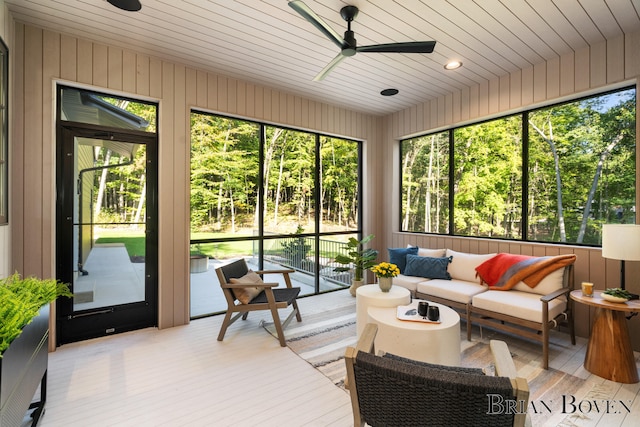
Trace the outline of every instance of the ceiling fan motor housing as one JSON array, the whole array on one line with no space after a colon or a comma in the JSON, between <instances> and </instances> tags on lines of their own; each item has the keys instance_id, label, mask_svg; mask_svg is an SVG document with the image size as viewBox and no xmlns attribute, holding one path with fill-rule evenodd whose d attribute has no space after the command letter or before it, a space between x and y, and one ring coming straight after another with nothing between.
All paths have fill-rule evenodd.
<instances>
[{"instance_id":1,"label":"ceiling fan motor housing","mask_svg":"<svg viewBox=\"0 0 640 427\"><path fill-rule=\"evenodd\" d=\"M345 56L352 56L356 54L356 49L357 45L353 30L347 30L344 35L344 39L345 45L342 49L342 54Z\"/></svg>"}]
</instances>

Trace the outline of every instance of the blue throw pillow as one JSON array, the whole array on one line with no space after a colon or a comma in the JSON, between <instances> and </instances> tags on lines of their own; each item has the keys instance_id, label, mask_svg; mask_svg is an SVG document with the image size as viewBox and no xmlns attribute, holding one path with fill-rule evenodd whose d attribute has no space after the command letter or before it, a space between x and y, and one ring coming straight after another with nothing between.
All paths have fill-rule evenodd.
<instances>
[{"instance_id":1,"label":"blue throw pillow","mask_svg":"<svg viewBox=\"0 0 640 427\"><path fill-rule=\"evenodd\" d=\"M389 262L398 266L401 274L404 274L406 263L406 255L417 255L419 247L408 247L406 248L388 248L389 258Z\"/></svg>"},{"instance_id":2,"label":"blue throw pillow","mask_svg":"<svg viewBox=\"0 0 640 427\"><path fill-rule=\"evenodd\" d=\"M447 270L448 265L452 260L452 256L439 258L427 257L423 257L415 255L406 255L406 270L405 274L408 276L415 276L433 279L438 279L451 280L451 277Z\"/></svg>"}]
</instances>

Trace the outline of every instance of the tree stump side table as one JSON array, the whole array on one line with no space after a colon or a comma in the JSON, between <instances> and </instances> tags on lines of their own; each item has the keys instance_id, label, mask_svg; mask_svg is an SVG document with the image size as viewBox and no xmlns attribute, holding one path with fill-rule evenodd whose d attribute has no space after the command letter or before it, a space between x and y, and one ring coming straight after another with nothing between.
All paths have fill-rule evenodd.
<instances>
[{"instance_id":1,"label":"tree stump side table","mask_svg":"<svg viewBox=\"0 0 640 427\"><path fill-rule=\"evenodd\" d=\"M636 300L619 303L608 302L601 297L602 291L594 291L593 297L582 296L582 290L575 290L570 293L570 297L576 302L596 308L595 318L592 326L585 357L584 367L590 372L601 377L617 382L630 384L639 382L638 372L630 340L625 313L640 313L640 301Z\"/></svg>"}]
</instances>

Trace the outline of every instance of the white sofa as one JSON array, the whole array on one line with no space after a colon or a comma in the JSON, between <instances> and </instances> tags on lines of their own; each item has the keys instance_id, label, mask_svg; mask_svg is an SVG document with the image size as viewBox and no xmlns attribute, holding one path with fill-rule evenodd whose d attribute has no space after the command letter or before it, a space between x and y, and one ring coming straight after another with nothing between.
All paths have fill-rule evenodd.
<instances>
[{"instance_id":1,"label":"white sofa","mask_svg":"<svg viewBox=\"0 0 640 427\"><path fill-rule=\"evenodd\" d=\"M424 257L452 257L447 269L451 279L430 279L423 277L402 274L393 279L393 284L409 289L414 297L429 300L447 305L458 310L467 323L467 339L471 339L472 324L484 325L542 342L543 348L543 368L548 369L549 341L549 331L561 322L565 322L569 329L572 344L576 345L570 298L568 294L573 287L573 264L550 273L533 288L522 282L517 283L511 290L491 290L476 274L476 267L498 254L474 254L459 252L448 249L429 249L419 248L417 255Z\"/></svg>"}]
</instances>

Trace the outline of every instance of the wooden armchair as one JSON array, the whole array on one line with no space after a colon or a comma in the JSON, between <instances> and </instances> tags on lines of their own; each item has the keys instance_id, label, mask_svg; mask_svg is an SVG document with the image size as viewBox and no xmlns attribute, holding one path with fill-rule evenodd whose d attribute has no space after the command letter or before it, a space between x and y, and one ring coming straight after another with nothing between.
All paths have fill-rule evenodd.
<instances>
[{"instance_id":1,"label":"wooden armchair","mask_svg":"<svg viewBox=\"0 0 640 427\"><path fill-rule=\"evenodd\" d=\"M497 376L488 376L480 369L435 365L403 358L389 354L374 355L374 339L377 332L377 324L367 324L356 346L347 348L345 358L347 373L346 386L350 392L355 426L362 426L366 423L372 426L397 425L408 426L474 426L478 425L505 426L524 426L529 397L527 379L515 377L516 370L506 344L500 341L492 341L490 345L494 356Z\"/></svg>"},{"instance_id":2,"label":"wooden armchair","mask_svg":"<svg viewBox=\"0 0 640 427\"><path fill-rule=\"evenodd\" d=\"M267 270L253 271L249 270L244 258L215 269L228 306L217 340L222 341L228 327L232 324L241 316L245 321L250 311L265 310L270 310L281 346L286 346L283 330L295 316L299 323L301 319L296 299L300 291L300 287L292 287L289 274L295 270L284 269L280 270ZM279 283L264 283L259 276L267 274L282 274L287 288L277 288ZM278 310L292 306L292 310L285 321L281 323Z\"/></svg>"}]
</instances>

